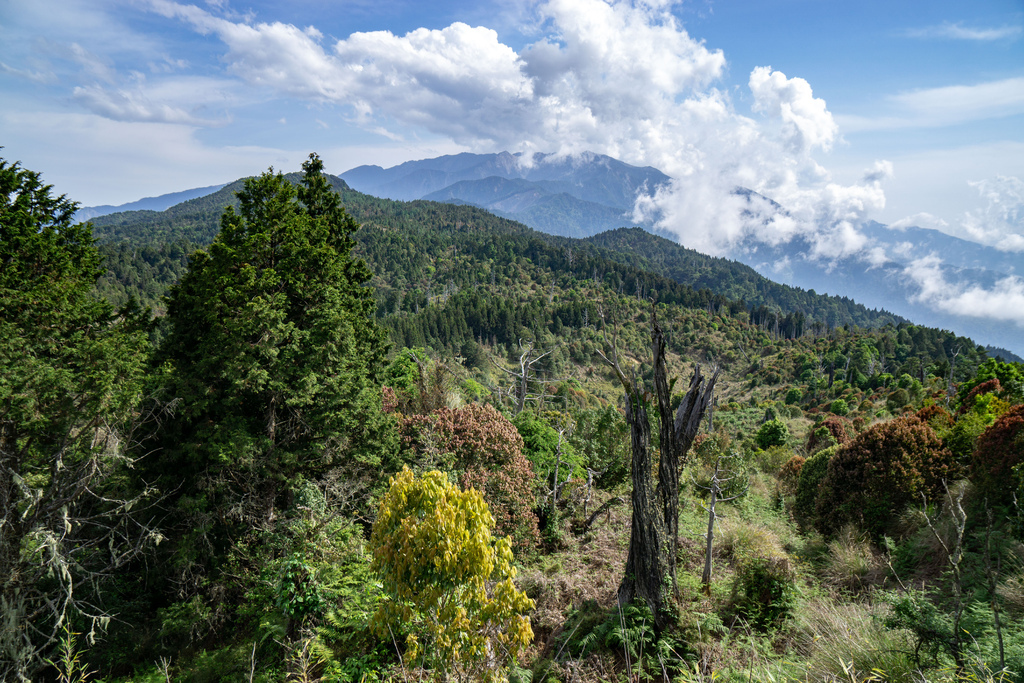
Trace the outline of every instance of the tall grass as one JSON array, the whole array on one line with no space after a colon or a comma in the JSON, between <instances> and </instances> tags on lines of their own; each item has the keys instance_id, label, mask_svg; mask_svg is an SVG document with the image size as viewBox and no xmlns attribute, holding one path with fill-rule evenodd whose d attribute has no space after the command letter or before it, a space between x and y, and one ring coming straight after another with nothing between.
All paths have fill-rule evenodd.
<instances>
[{"instance_id":1,"label":"tall grass","mask_svg":"<svg viewBox=\"0 0 1024 683\"><path fill-rule=\"evenodd\" d=\"M882 680L898 683L921 683L922 676L915 666L912 654L913 645L908 632L886 629L880 619L882 608L858 603L838 603L830 599L823 598L806 602L794 616L798 652L804 656L803 661L792 666L789 672L793 679L816 681L849 680L867 681L873 672L884 672Z\"/></svg>"}]
</instances>

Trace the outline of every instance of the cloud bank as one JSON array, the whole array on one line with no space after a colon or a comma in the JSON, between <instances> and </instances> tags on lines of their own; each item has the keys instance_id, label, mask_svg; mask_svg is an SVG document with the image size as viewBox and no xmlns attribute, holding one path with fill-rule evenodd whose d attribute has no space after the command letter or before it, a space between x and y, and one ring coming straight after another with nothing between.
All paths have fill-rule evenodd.
<instances>
[{"instance_id":1,"label":"cloud bank","mask_svg":"<svg viewBox=\"0 0 1024 683\"><path fill-rule=\"evenodd\" d=\"M919 290L914 300L935 309L962 316L995 320L1015 323L1019 327L1024 328L1024 280L1017 276L1008 276L999 280L991 287L987 288L977 284L963 283L950 280L942 268L942 260L933 254L910 263L904 270L904 274Z\"/></svg>"},{"instance_id":2,"label":"cloud bank","mask_svg":"<svg viewBox=\"0 0 1024 683\"><path fill-rule=\"evenodd\" d=\"M839 139L839 126L807 81L761 65L751 72L748 84L753 116L738 113L730 94L718 87L727 65L723 53L690 36L671 13L673 2L652 0L548 0L534 6L537 39L518 50L502 42L495 30L456 23L442 29L418 29L401 36L384 31L356 33L330 43L316 28L239 20L169 0L150 0L152 10L180 21L223 42L228 72L250 86L280 96L336 105L365 130L397 139L419 129L447 137L467 149L482 151L554 152L556 158L585 151L604 153L635 164L657 166L675 179L671 185L638 200L636 211L688 245L713 253L723 253L750 239L776 244L803 235L813 246L809 258L833 260L860 254L870 259L867 240L855 226L885 204L882 184L892 171L885 163L867 171L861 184L837 185L813 155L828 151ZM758 194L736 194L736 188L748 188Z\"/></svg>"}]
</instances>

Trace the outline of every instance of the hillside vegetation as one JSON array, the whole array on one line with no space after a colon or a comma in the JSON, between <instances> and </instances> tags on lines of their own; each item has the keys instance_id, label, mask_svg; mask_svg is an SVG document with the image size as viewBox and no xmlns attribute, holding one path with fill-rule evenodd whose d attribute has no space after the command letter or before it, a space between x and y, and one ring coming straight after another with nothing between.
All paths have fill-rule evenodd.
<instances>
[{"instance_id":1,"label":"hillside vegetation","mask_svg":"<svg viewBox=\"0 0 1024 683\"><path fill-rule=\"evenodd\" d=\"M102 216L89 227L71 223L74 207L20 166L1 162L0 311L0 577L0 679L79 681L711 681L1024 680L1024 464L1024 366L991 358L971 340L861 307L855 302L773 284L742 265L698 254L641 231L622 228L583 241L548 236L468 206L381 200L351 191L311 156L300 175L263 174L167 210ZM638 579L625 568L636 543L641 481L662 499L671 479L678 485L676 507L659 507L669 555L654 613L646 593L620 604L620 586ZM667 418L679 406L691 411L696 438L676 442ZM693 413L695 367L704 371L707 405ZM650 479L675 442L687 444L675 465Z\"/></svg>"}]
</instances>

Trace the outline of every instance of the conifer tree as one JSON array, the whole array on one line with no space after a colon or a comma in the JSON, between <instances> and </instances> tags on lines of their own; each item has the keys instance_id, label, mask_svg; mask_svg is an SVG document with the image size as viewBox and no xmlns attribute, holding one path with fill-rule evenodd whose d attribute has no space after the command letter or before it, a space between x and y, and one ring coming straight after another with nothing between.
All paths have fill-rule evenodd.
<instances>
[{"instance_id":1,"label":"conifer tree","mask_svg":"<svg viewBox=\"0 0 1024 683\"><path fill-rule=\"evenodd\" d=\"M220 234L207 251L194 253L188 272L173 290L168 303L169 333L162 347L161 360L175 407L175 419L161 435L164 451L155 465L166 489L178 492L178 518L187 540L179 549L179 560L188 563L203 554L217 557L234 535L231 527L265 529L291 504L296 484L344 467L348 481L373 474L375 479L393 449L393 433L382 410L380 386L387 348L384 333L374 322L372 292L365 285L372 275L364 263L351 255L357 225L341 206L339 196L331 190L318 157L310 155L298 190L282 174L271 171L247 180L239 198L238 213L229 207L222 216Z\"/></svg>"},{"instance_id":2,"label":"conifer tree","mask_svg":"<svg viewBox=\"0 0 1024 683\"><path fill-rule=\"evenodd\" d=\"M97 591L113 569L145 548L154 535L133 520L140 499L130 500L111 483L111 476L126 465L125 447L140 397L147 339L138 315L116 314L110 305L91 296L91 288L102 270L89 225L73 223L77 205L63 196L54 197L38 174L0 159L0 681L25 681L34 679L71 618L95 632L109 618Z\"/></svg>"}]
</instances>

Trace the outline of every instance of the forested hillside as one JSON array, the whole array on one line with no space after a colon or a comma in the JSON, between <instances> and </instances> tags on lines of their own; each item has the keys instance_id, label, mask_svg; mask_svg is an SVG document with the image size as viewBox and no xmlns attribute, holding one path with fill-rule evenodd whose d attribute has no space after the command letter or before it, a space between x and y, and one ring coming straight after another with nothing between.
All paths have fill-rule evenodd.
<instances>
[{"instance_id":1,"label":"forested hillside","mask_svg":"<svg viewBox=\"0 0 1024 683\"><path fill-rule=\"evenodd\" d=\"M312 154L299 175L264 174L168 210L103 216L91 227L72 223L75 206L17 164L0 163L0 578L0 679L100 681L708 681L1024 680L1024 366L992 359L970 340L829 297L773 284L734 262L712 259L636 230L618 230L583 241L550 237L468 206L381 200L348 190Z\"/></svg>"},{"instance_id":2,"label":"forested hillside","mask_svg":"<svg viewBox=\"0 0 1024 683\"><path fill-rule=\"evenodd\" d=\"M396 311L394 297L426 296L488 279L492 270L503 270L523 258L559 276L605 280L619 292L636 293L638 286L650 296L663 289L668 297L686 297L688 307L730 306L752 308L758 320L777 317L787 336L797 336L816 324L819 332L843 325L878 327L905 321L884 311L871 311L844 297L830 297L771 282L738 262L707 256L635 228L611 231L583 241L547 235L473 207L422 201L400 202L380 199L350 190L341 179L329 177L347 209L364 226L358 235L358 250L378 276L378 301L384 314ZM125 212L100 217L92 223L110 272L100 285L105 295L117 302L133 295L158 308L163 291L180 273L181 251L208 245L219 228L219 216L225 207L237 205L234 197L241 180L211 195L185 202L163 212ZM295 183L298 175L285 176Z\"/></svg>"}]
</instances>

